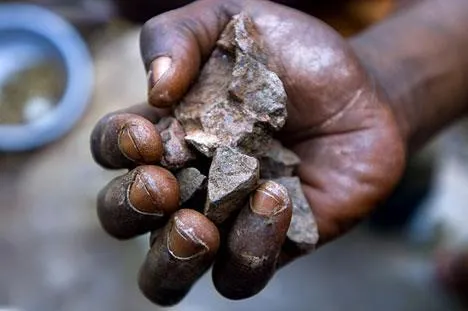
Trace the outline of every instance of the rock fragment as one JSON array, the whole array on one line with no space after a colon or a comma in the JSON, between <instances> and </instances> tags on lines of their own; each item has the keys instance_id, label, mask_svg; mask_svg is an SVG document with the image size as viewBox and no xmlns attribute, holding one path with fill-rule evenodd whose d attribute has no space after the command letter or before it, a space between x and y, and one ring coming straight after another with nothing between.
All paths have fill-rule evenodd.
<instances>
[{"instance_id":1,"label":"rock fragment","mask_svg":"<svg viewBox=\"0 0 468 311\"><path fill-rule=\"evenodd\" d=\"M183 204L192 198L196 193L196 192L204 189L206 185L206 177L202 174L195 168L187 168L180 171L175 175L179 183L180 189L180 200L181 204Z\"/></svg>"},{"instance_id":2,"label":"rock fragment","mask_svg":"<svg viewBox=\"0 0 468 311\"><path fill-rule=\"evenodd\" d=\"M185 139L185 131L179 122L175 118L167 117L160 120L156 125L162 139L163 147L163 158L161 162L162 166L171 169L179 169L186 166L195 159L195 154L189 147Z\"/></svg>"},{"instance_id":3,"label":"rock fragment","mask_svg":"<svg viewBox=\"0 0 468 311\"><path fill-rule=\"evenodd\" d=\"M208 196L204 212L207 217L217 224L221 223L229 217L231 213L243 207L251 191L256 188L259 177L259 164L257 159L243 154L229 147L221 147L215 153L209 173L208 182Z\"/></svg>"},{"instance_id":4,"label":"rock fragment","mask_svg":"<svg viewBox=\"0 0 468 311\"><path fill-rule=\"evenodd\" d=\"M300 164L300 159L295 153L288 149L282 146L280 142L276 140L273 140L270 145L266 154L263 155L260 159L260 175L262 179L267 179L283 177L288 177L293 176L294 171L296 167Z\"/></svg>"},{"instance_id":5,"label":"rock fragment","mask_svg":"<svg viewBox=\"0 0 468 311\"><path fill-rule=\"evenodd\" d=\"M264 49L261 45L258 35L252 22L246 15L241 14L234 17L222 34L217 47L204 67L198 80L175 110L175 116L182 124L187 134L186 140L206 156L211 157L215 149L219 147L232 147L248 155L256 156L265 152L274 131L281 129L285 123L287 115L286 106L286 94L282 82L276 74L268 69Z\"/></svg>"},{"instance_id":6,"label":"rock fragment","mask_svg":"<svg viewBox=\"0 0 468 311\"><path fill-rule=\"evenodd\" d=\"M193 146L200 152L206 156L212 157L215 151L219 146L219 142L218 138L214 135L202 132L203 131L196 131L190 132L190 134L185 137L186 142L190 143Z\"/></svg>"},{"instance_id":7,"label":"rock fragment","mask_svg":"<svg viewBox=\"0 0 468 311\"><path fill-rule=\"evenodd\" d=\"M302 186L298 177L284 177L273 180L287 188L292 202L293 208L291 223L287 233L287 239L291 242L302 252L306 253L314 250L319 239L318 228L314 216L307 200L302 190Z\"/></svg>"}]
</instances>

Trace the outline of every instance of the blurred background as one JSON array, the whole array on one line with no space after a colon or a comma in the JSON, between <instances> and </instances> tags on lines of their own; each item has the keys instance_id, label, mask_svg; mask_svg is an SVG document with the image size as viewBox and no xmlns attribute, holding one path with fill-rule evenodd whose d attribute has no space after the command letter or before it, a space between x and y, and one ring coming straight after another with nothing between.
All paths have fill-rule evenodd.
<instances>
[{"instance_id":1,"label":"blurred background","mask_svg":"<svg viewBox=\"0 0 468 311\"><path fill-rule=\"evenodd\" d=\"M0 1L0 310L37 311L74 310L160 310L137 292L136 274L147 250L147 237L123 243L108 238L99 226L95 212L95 198L99 189L120 172L106 172L92 161L89 150L89 137L94 124L106 113L146 100L146 77L139 55L138 35L142 22L161 11L173 8L190 1L112 0L38 0L27 2L35 6L18 6L19 1ZM208 275L201 280L183 303L170 310L345 310L349 311L384 310L393 311L436 310L463 310L456 296L452 295L438 273L451 255L468 251L468 228L465 224L468 180L468 167L465 160L468 152L468 122L461 121L412 158L404 178L392 197L365 223L345 237L281 270L267 288L257 297L241 302L226 301L216 293ZM327 21L345 36L350 36L412 1L380 0L316 1L305 6L296 1L282 0Z\"/></svg>"}]
</instances>

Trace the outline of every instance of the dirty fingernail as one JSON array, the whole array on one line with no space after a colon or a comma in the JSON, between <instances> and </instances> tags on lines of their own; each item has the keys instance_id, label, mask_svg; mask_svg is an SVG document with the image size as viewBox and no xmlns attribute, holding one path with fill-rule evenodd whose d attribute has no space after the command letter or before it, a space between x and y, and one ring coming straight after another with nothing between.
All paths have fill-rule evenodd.
<instances>
[{"instance_id":1,"label":"dirty fingernail","mask_svg":"<svg viewBox=\"0 0 468 311\"><path fill-rule=\"evenodd\" d=\"M178 217L174 217L173 225L171 229L168 234L167 243L167 247L169 251L175 258L183 260L188 260L198 256L209 251L208 246L201 241L199 237L195 236L193 228L191 228L183 223Z\"/></svg>"},{"instance_id":2,"label":"dirty fingernail","mask_svg":"<svg viewBox=\"0 0 468 311\"><path fill-rule=\"evenodd\" d=\"M278 214L288 208L289 202L289 196L287 190L283 186L271 181L267 181L258 187L256 191L252 195L250 205L251 210L255 213L263 216L272 217Z\"/></svg>"},{"instance_id":3,"label":"dirty fingernail","mask_svg":"<svg viewBox=\"0 0 468 311\"><path fill-rule=\"evenodd\" d=\"M122 129L120 133L118 143L120 151L128 158L133 161L138 161L142 160L142 156L138 146L136 136L139 134L137 133L138 129L137 126L129 125L125 125Z\"/></svg>"},{"instance_id":4,"label":"dirty fingernail","mask_svg":"<svg viewBox=\"0 0 468 311\"><path fill-rule=\"evenodd\" d=\"M151 91L158 83L164 76L167 73L171 66L172 62L171 58L167 57L168 56L164 56L156 59L151 63L148 75L149 90Z\"/></svg>"},{"instance_id":5,"label":"dirty fingernail","mask_svg":"<svg viewBox=\"0 0 468 311\"><path fill-rule=\"evenodd\" d=\"M158 202L156 196L155 191L150 183L148 183L147 177L144 172L137 172L132 183L129 188L128 198L131 205L135 210L141 213L155 215L163 215L163 211L159 209Z\"/></svg>"},{"instance_id":6,"label":"dirty fingernail","mask_svg":"<svg viewBox=\"0 0 468 311\"><path fill-rule=\"evenodd\" d=\"M127 197L131 208L139 213L157 216L165 216L170 215L176 211L179 207L180 195L179 186L176 178L171 172L163 168L156 166L141 166L134 170L133 180L128 187Z\"/></svg>"},{"instance_id":7,"label":"dirty fingernail","mask_svg":"<svg viewBox=\"0 0 468 311\"><path fill-rule=\"evenodd\" d=\"M133 162L148 164L156 163L162 159L163 149L161 138L154 126L151 122L143 118L138 117L127 121L120 129L118 139L118 147L123 156Z\"/></svg>"}]
</instances>

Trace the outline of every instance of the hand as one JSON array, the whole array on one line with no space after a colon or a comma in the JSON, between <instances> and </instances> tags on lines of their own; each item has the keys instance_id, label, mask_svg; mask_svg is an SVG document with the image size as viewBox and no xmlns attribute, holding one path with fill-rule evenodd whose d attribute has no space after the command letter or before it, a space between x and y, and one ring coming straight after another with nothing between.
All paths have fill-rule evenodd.
<instances>
[{"instance_id":1,"label":"hand","mask_svg":"<svg viewBox=\"0 0 468 311\"><path fill-rule=\"evenodd\" d=\"M168 107L180 100L196 78L203 63L209 56L220 34L232 16L243 11L252 18L269 53L271 69L279 75L283 82L289 98L288 109L289 119L281 134L288 139L282 142L297 153L302 161L298 171L304 191L318 223L321 244L340 236L370 212L375 205L386 197L400 177L404 163L404 142L386 99L381 93L378 86L370 79L345 41L329 27L307 15L267 1L241 1L201 0L183 8L155 17L144 26L141 37L142 56L149 74L150 87L149 102L155 107ZM159 304L174 304L181 300L199 276L203 274L214 260L220 243L218 229L204 216L190 209L176 212L165 227L153 235L152 246L139 278L140 287L147 297ZM255 294L264 287L273 273L290 217L287 199L277 192L278 202L286 206L283 214L276 215L273 232L265 233L264 219L258 228L258 217L271 218L272 205L261 195L262 191L274 192L274 186L266 184L253 194L255 208L244 208L233 226L244 237L235 241L236 247L229 241L217 258L214 270L215 287L228 298L245 298ZM128 174L113 181L101 192L98 207L101 221L108 232L119 238L128 238L161 228L169 216L178 209L177 201L171 201L175 195L174 178L167 172L155 166L139 166ZM95 159L105 167L120 168L146 164L156 164L160 154L157 148L159 136L151 123L162 110L146 108L136 114L117 113L106 117L100 122L93 133L92 146ZM263 254L274 258L260 263L260 269L256 269L254 264L238 264L239 249L255 250L259 256ZM289 261L298 254L281 254Z\"/></svg>"}]
</instances>

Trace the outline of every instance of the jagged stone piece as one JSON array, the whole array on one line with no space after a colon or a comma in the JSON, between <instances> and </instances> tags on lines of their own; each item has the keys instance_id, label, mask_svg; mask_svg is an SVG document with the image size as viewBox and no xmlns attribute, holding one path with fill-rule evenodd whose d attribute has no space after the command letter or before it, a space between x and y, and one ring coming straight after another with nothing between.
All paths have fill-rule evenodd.
<instances>
[{"instance_id":1,"label":"jagged stone piece","mask_svg":"<svg viewBox=\"0 0 468 311\"><path fill-rule=\"evenodd\" d=\"M243 207L251 191L256 188L259 177L259 164L257 159L243 154L229 147L220 147L215 153L209 173L208 182L208 196L204 212L207 217L217 224L221 223L229 217L232 212Z\"/></svg>"},{"instance_id":2,"label":"jagged stone piece","mask_svg":"<svg viewBox=\"0 0 468 311\"><path fill-rule=\"evenodd\" d=\"M287 188L293 207L291 223L287 233L287 239L303 252L308 252L314 249L319 239L318 228L314 216L307 200L304 195L299 177L283 177L273 180Z\"/></svg>"},{"instance_id":3,"label":"jagged stone piece","mask_svg":"<svg viewBox=\"0 0 468 311\"><path fill-rule=\"evenodd\" d=\"M163 158L160 165L170 169L178 169L188 166L186 165L195 159L195 154L189 147L185 139L185 131L179 122L174 117L167 117L160 120L156 125L156 127L160 133L163 144Z\"/></svg>"},{"instance_id":4,"label":"jagged stone piece","mask_svg":"<svg viewBox=\"0 0 468 311\"><path fill-rule=\"evenodd\" d=\"M208 156L212 156L215 151L219 146L219 141L217 136L200 131L192 131L189 135L185 136L185 140L193 146L203 154Z\"/></svg>"},{"instance_id":5,"label":"jagged stone piece","mask_svg":"<svg viewBox=\"0 0 468 311\"><path fill-rule=\"evenodd\" d=\"M260 175L262 179L269 179L283 177L288 177L293 176L294 170L300 163L300 159L295 153L288 149L282 146L280 142L276 140L273 140L270 145L266 154L263 155L260 159Z\"/></svg>"},{"instance_id":6,"label":"jagged stone piece","mask_svg":"<svg viewBox=\"0 0 468 311\"><path fill-rule=\"evenodd\" d=\"M232 19L222 34L216 48L202 71L198 80L175 110L175 116L182 124L187 134L186 140L206 156L211 157L217 147L232 147L248 155L257 156L265 152L270 141L272 132L282 128L286 120L287 115L286 106L286 94L282 82L276 74L268 69L265 50L261 44L252 21L244 14L239 14Z\"/></svg>"},{"instance_id":7,"label":"jagged stone piece","mask_svg":"<svg viewBox=\"0 0 468 311\"><path fill-rule=\"evenodd\" d=\"M179 183L180 189L180 200L181 204L186 202L193 197L196 192L205 188L206 184L206 176L200 173L199 169L193 168L187 168L180 171L175 175Z\"/></svg>"}]
</instances>

